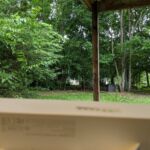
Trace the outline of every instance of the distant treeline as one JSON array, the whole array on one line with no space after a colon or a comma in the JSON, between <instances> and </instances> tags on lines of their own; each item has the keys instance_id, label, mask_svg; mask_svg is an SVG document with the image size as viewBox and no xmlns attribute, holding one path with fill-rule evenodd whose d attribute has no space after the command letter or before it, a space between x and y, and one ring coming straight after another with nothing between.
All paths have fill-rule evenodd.
<instances>
[{"instance_id":1,"label":"distant treeline","mask_svg":"<svg viewBox=\"0 0 150 150\"><path fill-rule=\"evenodd\" d=\"M92 60L91 27L91 14L80 0L8 0L3 0L0 5L0 95L6 95L12 92L21 92L31 88L44 88L52 90L61 89L67 89L92 90ZM150 8L144 8L134 9L111 12L100 13L100 68L101 86L105 86L105 84L117 85L120 91L130 91L134 88L138 88L142 86L150 86L149 76L150 72ZM74 85L70 85L70 80L74 80L80 84Z\"/></svg>"}]
</instances>

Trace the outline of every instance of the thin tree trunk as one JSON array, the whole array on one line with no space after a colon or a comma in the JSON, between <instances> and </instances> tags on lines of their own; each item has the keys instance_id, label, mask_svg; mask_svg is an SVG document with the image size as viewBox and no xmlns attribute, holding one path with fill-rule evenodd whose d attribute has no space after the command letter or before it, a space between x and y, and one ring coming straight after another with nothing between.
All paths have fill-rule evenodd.
<instances>
[{"instance_id":1,"label":"thin tree trunk","mask_svg":"<svg viewBox=\"0 0 150 150\"><path fill-rule=\"evenodd\" d=\"M115 69L116 71L117 79L119 86L119 91L121 87L120 81L120 78L118 66L116 60L114 60ZM115 55L114 50L114 44L113 35L111 33L111 50L113 55Z\"/></svg>"},{"instance_id":2,"label":"thin tree trunk","mask_svg":"<svg viewBox=\"0 0 150 150\"><path fill-rule=\"evenodd\" d=\"M142 25L140 23L144 15L144 14L142 11L138 19L134 25L131 24L132 18L134 18L130 15L132 14L131 9L128 10L128 16L129 14L128 18L129 16L129 40L131 40L133 36L133 34L138 27L138 26ZM128 74L128 78L129 76L128 80L129 78L128 85L128 91L130 92L132 89L132 80L133 82L132 77L132 53L130 48L129 50L129 59Z\"/></svg>"},{"instance_id":3,"label":"thin tree trunk","mask_svg":"<svg viewBox=\"0 0 150 150\"><path fill-rule=\"evenodd\" d=\"M126 58L125 54L126 56L124 49L124 10L121 10L120 26L121 30L120 29L121 33L121 51L123 54L123 56L121 62L122 69L121 76L121 92L124 92L125 88L125 69L126 71L125 64L125 58L126 60L125 56Z\"/></svg>"},{"instance_id":4,"label":"thin tree trunk","mask_svg":"<svg viewBox=\"0 0 150 150\"><path fill-rule=\"evenodd\" d=\"M149 74L146 70L146 75L147 83L147 87L150 87L150 82L149 78Z\"/></svg>"},{"instance_id":5,"label":"thin tree trunk","mask_svg":"<svg viewBox=\"0 0 150 150\"><path fill-rule=\"evenodd\" d=\"M128 74L129 72L128 76L129 78L128 85L128 91L130 92L131 91L132 81L132 56L131 49L129 49L129 71ZM132 36L132 35L131 31L132 33L131 25L131 11L130 8L128 12L129 14L129 40L131 40Z\"/></svg>"}]
</instances>

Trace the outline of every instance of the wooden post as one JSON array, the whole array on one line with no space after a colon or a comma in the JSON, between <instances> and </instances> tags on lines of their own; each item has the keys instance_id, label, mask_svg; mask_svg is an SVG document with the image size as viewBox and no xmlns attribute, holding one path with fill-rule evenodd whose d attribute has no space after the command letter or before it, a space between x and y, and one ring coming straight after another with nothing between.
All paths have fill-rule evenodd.
<instances>
[{"instance_id":1,"label":"wooden post","mask_svg":"<svg viewBox=\"0 0 150 150\"><path fill-rule=\"evenodd\" d=\"M99 83L100 79L99 72L100 74L99 69L99 22L98 3L96 0L94 3L93 1L92 8L92 35L93 51L93 83L94 97L94 101L99 101L100 86Z\"/></svg>"}]
</instances>

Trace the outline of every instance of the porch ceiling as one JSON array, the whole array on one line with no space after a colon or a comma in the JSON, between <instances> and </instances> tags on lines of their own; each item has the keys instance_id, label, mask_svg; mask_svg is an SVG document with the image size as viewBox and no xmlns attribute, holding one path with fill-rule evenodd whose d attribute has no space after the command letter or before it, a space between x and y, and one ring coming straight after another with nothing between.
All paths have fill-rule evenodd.
<instances>
[{"instance_id":1,"label":"porch ceiling","mask_svg":"<svg viewBox=\"0 0 150 150\"><path fill-rule=\"evenodd\" d=\"M101 11L116 10L128 8L131 8L145 6L150 5L150 0L83 0L90 10L92 6L92 4L94 1L98 1L98 4L99 12Z\"/></svg>"}]
</instances>

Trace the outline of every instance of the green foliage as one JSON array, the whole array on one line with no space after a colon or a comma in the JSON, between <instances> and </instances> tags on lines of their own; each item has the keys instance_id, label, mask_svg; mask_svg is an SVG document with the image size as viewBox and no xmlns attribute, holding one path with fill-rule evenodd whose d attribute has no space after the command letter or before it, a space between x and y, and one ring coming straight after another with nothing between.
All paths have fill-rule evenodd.
<instances>
[{"instance_id":1,"label":"green foliage","mask_svg":"<svg viewBox=\"0 0 150 150\"><path fill-rule=\"evenodd\" d=\"M26 90L32 88L65 89L67 88L67 84L68 79L75 79L79 81L81 89L92 89L92 45L91 41L92 37L91 30L91 14L81 1L75 0L0 0L0 70L0 90L5 89L5 93L8 91L21 93ZM138 83L140 83L140 77L143 72L150 72L150 59L149 54L150 44L149 40L150 32L150 23L149 19L150 17L149 8L142 8L140 9L125 10L123 15L124 21L123 31L124 33L124 39L123 46L120 42L120 36L121 32L120 21L121 16L120 11L110 12L105 12L100 14L100 58L101 80L107 77L109 81L114 81L117 76L121 81L122 67L122 59L126 60L124 64L126 74L125 75L125 81L128 85L129 75L129 67L131 63L132 86L134 86ZM129 27L131 24L131 31L129 31Z\"/></svg>"},{"instance_id":2,"label":"green foliage","mask_svg":"<svg viewBox=\"0 0 150 150\"><path fill-rule=\"evenodd\" d=\"M58 74L53 66L59 62L62 57L60 53L62 49L63 40L62 36L55 31L52 26L46 23L37 20L36 16L38 15L40 8L32 8L29 16L23 17L18 14L14 14L7 17L0 18L0 44L1 42L0 49L0 60L1 58L0 66L1 70L0 71L0 86L6 89L18 90L25 88L35 83L38 84L42 82L43 84L49 81L54 79Z\"/></svg>"}]
</instances>

